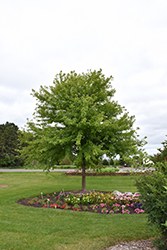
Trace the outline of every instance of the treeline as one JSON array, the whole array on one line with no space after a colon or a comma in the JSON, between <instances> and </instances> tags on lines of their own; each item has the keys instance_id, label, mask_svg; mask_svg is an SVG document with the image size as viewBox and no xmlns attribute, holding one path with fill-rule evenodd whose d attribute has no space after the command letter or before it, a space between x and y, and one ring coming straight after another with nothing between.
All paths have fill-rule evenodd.
<instances>
[{"instance_id":1,"label":"treeline","mask_svg":"<svg viewBox=\"0 0 167 250\"><path fill-rule=\"evenodd\" d=\"M21 158L20 151L19 151L22 147L26 147L26 144L20 143L20 139L19 139L22 134L22 133L19 129L19 127L13 123L7 122L4 124L0 124L0 166L1 168L6 167L12 168L13 167L23 167L24 165L24 160L22 156ZM152 155L154 156L150 156L150 158L154 163L159 162L166 162L167 160L167 140L165 140L162 144L163 148L159 149L157 149L159 153ZM117 160L117 159L113 161L113 159L102 159L101 162L102 165L125 165L122 159ZM75 160L75 156L73 161L69 160L71 159L66 158L62 159L59 161L55 162L55 165L73 165ZM31 163L35 165L36 165L35 161Z\"/></svg>"},{"instance_id":2,"label":"treeline","mask_svg":"<svg viewBox=\"0 0 167 250\"><path fill-rule=\"evenodd\" d=\"M22 132L20 131L18 126L13 123L7 122L4 124L0 124L0 168L15 168L15 167L19 168L24 166L24 159L21 155L20 152L20 148L28 146L24 143L20 141L20 136L23 136ZM70 159L66 158L62 159L62 160L55 162L55 165L72 165L73 163ZM36 161L34 160L31 164L34 168L37 164L40 169L40 167ZM29 137L33 137L31 136L27 134Z\"/></svg>"},{"instance_id":3,"label":"treeline","mask_svg":"<svg viewBox=\"0 0 167 250\"><path fill-rule=\"evenodd\" d=\"M0 167L18 167L23 166L24 162L23 158L21 158L19 151L19 140L18 133L19 129L18 126L13 123L7 122L4 124L0 124Z\"/></svg>"}]
</instances>

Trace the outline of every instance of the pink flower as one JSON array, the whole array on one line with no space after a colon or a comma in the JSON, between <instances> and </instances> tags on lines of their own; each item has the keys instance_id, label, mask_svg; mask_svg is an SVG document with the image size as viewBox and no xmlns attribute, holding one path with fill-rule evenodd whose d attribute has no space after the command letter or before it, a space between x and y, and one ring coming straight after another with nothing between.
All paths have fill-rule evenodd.
<instances>
[{"instance_id":1,"label":"pink flower","mask_svg":"<svg viewBox=\"0 0 167 250\"><path fill-rule=\"evenodd\" d=\"M140 209L138 208L137 207L134 211L138 214L140 213Z\"/></svg>"},{"instance_id":2,"label":"pink flower","mask_svg":"<svg viewBox=\"0 0 167 250\"><path fill-rule=\"evenodd\" d=\"M114 213L113 209L112 211L111 209L110 213Z\"/></svg>"},{"instance_id":3,"label":"pink flower","mask_svg":"<svg viewBox=\"0 0 167 250\"><path fill-rule=\"evenodd\" d=\"M135 197L139 197L141 195L139 194L135 194Z\"/></svg>"}]
</instances>

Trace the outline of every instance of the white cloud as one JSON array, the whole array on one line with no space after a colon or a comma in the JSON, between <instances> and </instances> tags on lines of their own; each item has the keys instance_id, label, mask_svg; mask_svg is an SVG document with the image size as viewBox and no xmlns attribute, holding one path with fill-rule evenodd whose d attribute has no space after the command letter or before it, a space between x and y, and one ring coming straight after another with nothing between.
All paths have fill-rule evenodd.
<instances>
[{"instance_id":1,"label":"white cloud","mask_svg":"<svg viewBox=\"0 0 167 250\"><path fill-rule=\"evenodd\" d=\"M148 142L147 149L149 153L154 153L164 140L167 133L166 110L167 103L166 99L167 91L166 79L167 57L167 18L166 14L167 4L167 0L157 0L139 1L129 0L125 1L121 0L116 1L112 0L97 1L93 0L89 1L66 0L62 1L52 0L47 1L41 0L31 1L13 0L7 0L0 3L0 54L1 58L0 67L0 123L4 123L7 121L12 121L21 128L26 122L26 117L30 119L35 107L35 100L30 95L32 87L37 91L40 85L51 85L55 74L61 70L66 73L73 70L79 73L101 68L106 76L112 75L114 77L113 86L116 90L115 98L122 105L126 107L130 114L136 116L136 126L140 127L140 132L141 137L148 136Z\"/></svg>"}]
</instances>

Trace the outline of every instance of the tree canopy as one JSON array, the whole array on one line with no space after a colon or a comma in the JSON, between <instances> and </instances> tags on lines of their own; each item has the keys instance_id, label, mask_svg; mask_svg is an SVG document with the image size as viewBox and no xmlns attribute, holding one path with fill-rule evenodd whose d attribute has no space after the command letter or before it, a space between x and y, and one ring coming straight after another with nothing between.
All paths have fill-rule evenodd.
<instances>
[{"instance_id":1,"label":"tree canopy","mask_svg":"<svg viewBox=\"0 0 167 250\"><path fill-rule=\"evenodd\" d=\"M28 156L27 161L31 162L35 160L40 164L43 164L49 168L55 164L55 162L67 157L72 160L75 154L75 162L78 167L82 169L82 189L85 190L85 169L90 168L97 168L100 163L100 158L105 154L110 157L118 155L134 155L138 153L138 148L143 145L143 140L139 140L136 130L132 127L135 121L135 117L129 115L125 108L120 106L113 98L115 91L111 84L112 76L106 78L101 69L98 71L87 71L87 73L77 74L74 70L67 74L61 72L55 76L52 86L40 86L39 91L32 90L32 95L37 101L35 111L33 115L34 120L27 121L27 131L32 134L33 140L26 141L29 145L22 150L22 155Z\"/></svg>"},{"instance_id":2,"label":"tree canopy","mask_svg":"<svg viewBox=\"0 0 167 250\"><path fill-rule=\"evenodd\" d=\"M18 126L13 123L7 122L4 124L0 124L0 167L8 167L19 166L23 164L23 159L21 159L20 154L18 150L19 148L19 144L18 135L17 133L19 128L18 127Z\"/></svg>"}]
</instances>

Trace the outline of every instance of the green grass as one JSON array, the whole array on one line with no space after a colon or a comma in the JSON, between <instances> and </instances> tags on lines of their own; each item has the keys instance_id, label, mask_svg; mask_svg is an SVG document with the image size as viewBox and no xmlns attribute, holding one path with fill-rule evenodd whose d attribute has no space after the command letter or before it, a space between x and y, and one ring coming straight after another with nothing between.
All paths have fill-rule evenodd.
<instances>
[{"instance_id":1,"label":"green grass","mask_svg":"<svg viewBox=\"0 0 167 250\"><path fill-rule=\"evenodd\" d=\"M6 167L1 167L1 169L43 169L43 166L33 165L26 165L22 166L18 166ZM55 164L54 169L76 169L76 166L74 165L56 165Z\"/></svg>"},{"instance_id":2,"label":"green grass","mask_svg":"<svg viewBox=\"0 0 167 250\"><path fill-rule=\"evenodd\" d=\"M0 188L0 249L22 250L29 249L34 250L51 249L62 250L66 249L71 250L96 250L105 248L118 243L118 241L128 241L151 238L155 237L155 231L152 227L151 230L147 227L147 218L145 214L133 214L129 215L125 214L120 214L104 215L85 212L66 211L57 209L37 208L23 206L16 203L17 199L28 198L38 196L42 192L45 194L61 191L62 189L66 190L76 190L81 189L81 176L65 176L64 173L57 173L53 172L47 175L44 173L37 173L0 173L0 185L10 185L10 187L4 188ZM113 191L113 190L137 192L132 176L104 176L94 177L88 176L86 179L86 185L89 190Z\"/></svg>"}]
</instances>

